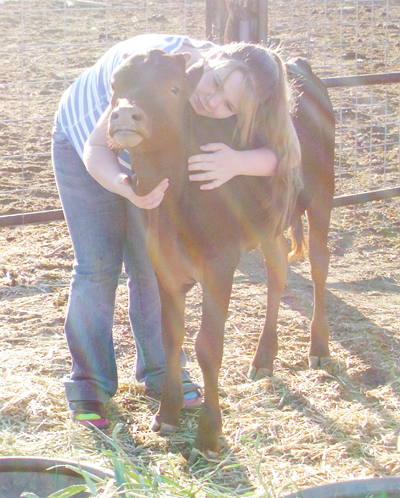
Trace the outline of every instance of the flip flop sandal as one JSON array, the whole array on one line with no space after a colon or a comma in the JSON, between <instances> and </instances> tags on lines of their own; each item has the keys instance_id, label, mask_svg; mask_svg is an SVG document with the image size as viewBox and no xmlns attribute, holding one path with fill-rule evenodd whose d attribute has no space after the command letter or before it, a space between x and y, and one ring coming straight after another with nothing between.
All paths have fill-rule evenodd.
<instances>
[{"instance_id":1,"label":"flip flop sandal","mask_svg":"<svg viewBox=\"0 0 400 498\"><path fill-rule=\"evenodd\" d=\"M184 397L184 404L183 408L187 410L195 410L201 407L202 403L202 398L200 392L196 389L195 391L191 391L184 394L183 399Z\"/></svg>"},{"instance_id":2,"label":"flip flop sandal","mask_svg":"<svg viewBox=\"0 0 400 498\"><path fill-rule=\"evenodd\" d=\"M89 428L93 427L93 426L99 429L106 429L110 424L109 420L106 415L104 403L96 401L79 401L75 402L71 402L70 407L72 411L72 418L73 422Z\"/></svg>"},{"instance_id":3,"label":"flip flop sandal","mask_svg":"<svg viewBox=\"0 0 400 498\"><path fill-rule=\"evenodd\" d=\"M189 385L191 389L189 391L185 392L183 396L184 400L184 404L183 409L190 410L195 410L201 407L202 403L202 399L200 391L197 385L189 381L183 381L183 387L185 391L185 385L187 386Z\"/></svg>"},{"instance_id":4,"label":"flip flop sandal","mask_svg":"<svg viewBox=\"0 0 400 498\"><path fill-rule=\"evenodd\" d=\"M202 406L202 398L199 390L197 389L195 390L184 393L183 398L184 404L182 409L191 410L195 410ZM146 389L144 394L148 397L158 401L160 400L160 394L156 393L150 389Z\"/></svg>"}]
</instances>

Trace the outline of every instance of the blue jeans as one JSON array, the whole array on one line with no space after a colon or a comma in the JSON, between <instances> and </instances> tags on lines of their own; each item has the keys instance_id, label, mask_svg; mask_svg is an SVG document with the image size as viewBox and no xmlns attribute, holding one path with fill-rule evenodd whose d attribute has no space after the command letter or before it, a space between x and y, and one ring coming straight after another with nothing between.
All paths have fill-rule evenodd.
<instances>
[{"instance_id":1,"label":"blue jeans","mask_svg":"<svg viewBox=\"0 0 400 498\"><path fill-rule=\"evenodd\" d=\"M53 131L52 156L56 181L73 246L75 257L65 324L66 337L72 358L72 371L64 380L67 401L92 400L106 402L116 393L118 386L117 371L112 332L116 291L123 264L128 278L129 300L129 317L137 348L136 378L156 393L161 392L165 368L164 350L161 337L160 304L156 278L148 257L145 244L145 231L141 218L144 213L124 198L105 189L89 175L81 159L67 138L58 130L57 123ZM192 391L197 387L191 383L188 373L182 368L182 379L185 383L184 392ZM182 366L186 363L182 351Z\"/></svg>"}]
</instances>

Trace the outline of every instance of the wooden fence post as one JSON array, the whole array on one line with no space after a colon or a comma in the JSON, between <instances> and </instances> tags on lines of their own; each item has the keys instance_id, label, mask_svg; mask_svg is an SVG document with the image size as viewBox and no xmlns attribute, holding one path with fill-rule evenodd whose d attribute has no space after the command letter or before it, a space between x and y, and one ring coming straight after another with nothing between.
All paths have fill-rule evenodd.
<instances>
[{"instance_id":1,"label":"wooden fence post","mask_svg":"<svg viewBox=\"0 0 400 498\"><path fill-rule=\"evenodd\" d=\"M268 30L268 0L206 0L206 34L207 38L218 43L227 43L235 41L254 42L267 42Z\"/></svg>"},{"instance_id":2,"label":"wooden fence post","mask_svg":"<svg viewBox=\"0 0 400 498\"><path fill-rule=\"evenodd\" d=\"M226 0L206 0L206 35L207 39L219 44L224 44L224 35L228 14L226 4Z\"/></svg>"}]
</instances>

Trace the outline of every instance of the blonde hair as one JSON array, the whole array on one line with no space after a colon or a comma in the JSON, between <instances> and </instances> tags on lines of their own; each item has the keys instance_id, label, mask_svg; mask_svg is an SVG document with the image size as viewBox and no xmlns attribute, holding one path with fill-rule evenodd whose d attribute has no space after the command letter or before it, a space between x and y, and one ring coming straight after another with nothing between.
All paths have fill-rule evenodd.
<instances>
[{"instance_id":1,"label":"blonde hair","mask_svg":"<svg viewBox=\"0 0 400 498\"><path fill-rule=\"evenodd\" d=\"M303 185L301 174L301 154L299 141L290 116L293 103L291 88L287 79L286 69L278 52L260 44L242 43L231 43L220 48L218 53L212 58L207 58L207 63L211 69L227 68L221 85L233 71L240 71L244 76L237 114L237 134L240 146L249 148L254 147L260 142L266 144L278 156L278 167L276 173L271 180L272 184L271 196L266 199L266 205L271 215L271 229L273 234L281 233L289 224L297 196Z\"/></svg>"}]
</instances>

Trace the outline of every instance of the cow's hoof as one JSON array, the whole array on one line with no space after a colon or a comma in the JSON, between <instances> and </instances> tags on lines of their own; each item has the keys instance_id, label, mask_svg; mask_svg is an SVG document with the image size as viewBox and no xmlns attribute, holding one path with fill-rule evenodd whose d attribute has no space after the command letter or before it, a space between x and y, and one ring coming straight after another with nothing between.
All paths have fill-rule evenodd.
<instances>
[{"instance_id":1,"label":"cow's hoof","mask_svg":"<svg viewBox=\"0 0 400 498\"><path fill-rule=\"evenodd\" d=\"M189 464L192 465L196 462L199 457L202 457L211 462L219 461L219 453L211 451L206 451L202 452L198 449L197 448L193 448L188 459Z\"/></svg>"},{"instance_id":2,"label":"cow's hoof","mask_svg":"<svg viewBox=\"0 0 400 498\"><path fill-rule=\"evenodd\" d=\"M314 356L310 356L309 359L309 367L312 369L324 369L327 367L331 360L330 356L320 357Z\"/></svg>"},{"instance_id":3,"label":"cow's hoof","mask_svg":"<svg viewBox=\"0 0 400 498\"><path fill-rule=\"evenodd\" d=\"M273 371L267 368L257 368L253 366L251 366L248 373L248 376L255 382L264 378L271 378L273 375Z\"/></svg>"},{"instance_id":4,"label":"cow's hoof","mask_svg":"<svg viewBox=\"0 0 400 498\"><path fill-rule=\"evenodd\" d=\"M157 417L155 416L152 421L150 428L153 432L157 432L162 436L168 436L180 429L179 426L176 426L169 424L157 421Z\"/></svg>"}]
</instances>

